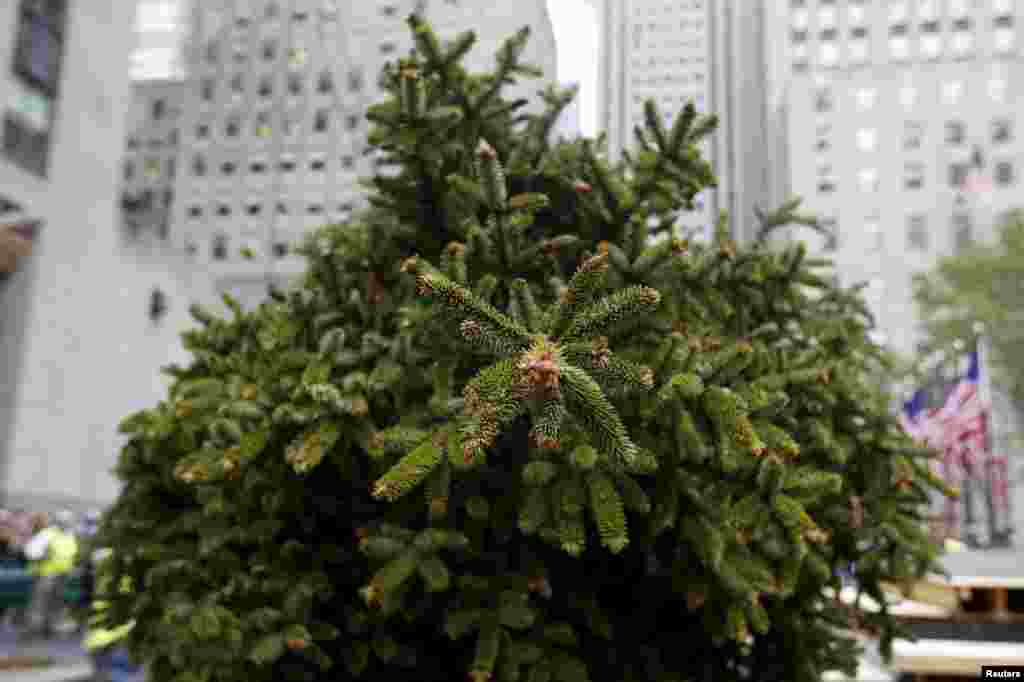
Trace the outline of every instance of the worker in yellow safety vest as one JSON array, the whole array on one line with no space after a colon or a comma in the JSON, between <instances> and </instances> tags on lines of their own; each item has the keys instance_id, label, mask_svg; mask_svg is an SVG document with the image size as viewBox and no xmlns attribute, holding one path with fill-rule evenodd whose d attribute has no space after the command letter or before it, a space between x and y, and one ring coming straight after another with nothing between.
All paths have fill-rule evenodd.
<instances>
[{"instance_id":1,"label":"worker in yellow safety vest","mask_svg":"<svg viewBox=\"0 0 1024 682\"><path fill-rule=\"evenodd\" d=\"M36 527L41 527L24 548L24 553L29 562L29 572L34 578L32 597L28 609L26 636L30 638L36 636L53 637L56 618L62 613L65 605L63 598L65 584L73 569L78 551L78 543L71 530L74 517L68 510L62 510L56 516L55 523L50 525L48 515L41 515Z\"/></svg>"},{"instance_id":2,"label":"worker in yellow safety vest","mask_svg":"<svg viewBox=\"0 0 1024 682\"><path fill-rule=\"evenodd\" d=\"M112 671L115 656L121 648L121 641L127 636L134 626L134 619L116 627L107 622L107 612L109 605L103 596L109 596L113 586L113 578L109 570L109 561L111 554L110 549L100 549L93 554L92 559L95 570L95 578L88 624L88 629L83 645L92 660L94 671L94 679L106 682L115 682L119 676ZM131 580L124 575L118 586L120 592L128 594L131 590ZM129 668L139 669L129 664Z\"/></svg>"}]
</instances>

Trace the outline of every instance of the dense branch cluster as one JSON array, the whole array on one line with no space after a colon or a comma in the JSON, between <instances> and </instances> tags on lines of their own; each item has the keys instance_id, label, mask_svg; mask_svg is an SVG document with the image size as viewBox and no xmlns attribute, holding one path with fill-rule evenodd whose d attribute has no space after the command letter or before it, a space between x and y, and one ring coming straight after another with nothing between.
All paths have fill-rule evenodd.
<instances>
[{"instance_id":1,"label":"dense branch cluster","mask_svg":"<svg viewBox=\"0 0 1024 682\"><path fill-rule=\"evenodd\" d=\"M183 336L193 362L164 369L174 380L166 400L123 421L127 442L117 465L125 489L102 525L101 541L113 547L114 577L129 578L135 590L111 596L110 621L136 623L128 643L158 682L360 679L582 681L767 680L817 682L823 670L855 667L854 629L879 633L887 647L897 630L887 613L837 607L823 591L837 585L837 568L855 561L862 592L881 600L880 583L919 576L935 559L920 522L931 486L926 459L899 430L869 378L885 359L866 337L871 321L858 294L833 286L825 264L807 258L802 246L735 245L723 215L710 242L674 233L680 215L714 179L697 147L715 125L689 105L668 130L651 103L633 154L613 165L597 139L549 145L547 134L574 93L546 90L544 112L528 116L500 96L504 85L532 70L519 62L525 31L507 41L493 73L471 76L459 63L474 41L469 32L443 47L428 26L411 17L417 50L383 74L392 96L370 110L370 142L397 171L369 180L372 208L349 223L320 229L303 246L310 266L303 284L245 312L227 297L230 319L194 308L199 326ZM793 203L761 218L764 229L801 219Z\"/></svg>"}]
</instances>

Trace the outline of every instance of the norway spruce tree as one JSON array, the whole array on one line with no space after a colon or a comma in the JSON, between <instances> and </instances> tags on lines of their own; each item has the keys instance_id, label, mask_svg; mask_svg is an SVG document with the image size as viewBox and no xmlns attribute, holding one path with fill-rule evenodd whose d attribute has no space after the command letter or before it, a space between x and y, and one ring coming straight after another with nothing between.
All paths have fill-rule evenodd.
<instances>
[{"instance_id":1,"label":"norway spruce tree","mask_svg":"<svg viewBox=\"0 0 1024 682\"><path fill-rule=\"evenodd\" d=\"M912 579L935 561L920 521L930 486L926 456L901 434L870 379L883 356L866 338L871 320L858 294L833 287L826 263L808 259L802 246L736 245L724 217L711 240L689 240L674 232L679 216L715 179L697 147L716 125L689 105L669 126L651 102L631 154L612 164L598 140L548 144L554 121L575 93L548 88L538 115L501 96L504 86L535 71L520 61L526 30L506 41L492 73L470 74L459 64L475 40L470 32L443 46L427 24L411 16L416 51L383 71L388 98L370 109L369 142L384 164L367 185L371 207L351 222L318 230L302 247L310 266L302 284L247 312L228 297L229 319L194 307L199 326L183 335L193 362L164 369L174 379L165 402L126 418L121 427L129 440L118 461L124 491L104 520L100 542L113 548L113 583L109 623L135 622L127 643L157 682L348 680L583 682L742 680L817 681L823 670L855 666L854 631L877 633L887 647L897 631L886 612L870 613L828 598L839 568L854 562L862 593L881 599L880 582ZM760 218L762 234L802 218L793 203Z\"/></svg>"}]
</instances>

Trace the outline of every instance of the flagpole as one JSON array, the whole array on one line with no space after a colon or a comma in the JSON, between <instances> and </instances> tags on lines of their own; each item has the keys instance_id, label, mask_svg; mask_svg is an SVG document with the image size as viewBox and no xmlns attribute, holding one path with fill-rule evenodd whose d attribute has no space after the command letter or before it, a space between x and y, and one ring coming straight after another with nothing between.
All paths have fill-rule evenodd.
<instances>
[{"instance_id":1,"label":"flagpole","mask_svg":"<svg viewBox=\"0 0 1024 682\"><path fill-rule=\"evenodd\" d=\"M995 472L993 471L996 443L993 419L994 411L991 378L989 372L986 336L978 334L976 341L979 369L979 383L978 388L981 405L985 415L984 427L986 432L984 442L988 446L983 454L986 459L984 463L986 472L985 483L985 495L988 514L989 546L995 544L999 533L995 500L994 481Z\"/></svg>"}]
</instances>

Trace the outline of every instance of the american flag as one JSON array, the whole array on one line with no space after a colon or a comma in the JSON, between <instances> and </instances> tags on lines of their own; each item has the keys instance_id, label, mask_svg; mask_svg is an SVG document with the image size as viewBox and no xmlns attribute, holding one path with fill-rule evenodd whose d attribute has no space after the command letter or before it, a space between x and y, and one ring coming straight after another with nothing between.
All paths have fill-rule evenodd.
<instances>
[{"instance_id":1,"label":"american flag","mask_svg":"<svg viewBox=\"0 0 1024 682\"><path fill-rule=\"evenodd\" d=\"M965 479L982 476L979 466L983 463L996 503L1005 508L1008 502L1008 486L1005 457L995 457L988 441L988 418L990 407L983 398L980 391L981 366L978 351L969 354L969 370L952 390L941 407L928 410L924 409L925 394L920 390L904 405L900 420L904 430L916 440L937 450L942 454L941 460L932 462L937 466L941 464L941 471L937 471L950 485L959 487ZM945 514L948 529L954 527L959 518L956 501L947 500Z\"/></svg>"}]
</instances>

